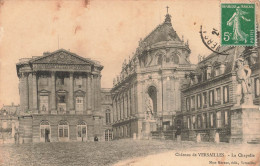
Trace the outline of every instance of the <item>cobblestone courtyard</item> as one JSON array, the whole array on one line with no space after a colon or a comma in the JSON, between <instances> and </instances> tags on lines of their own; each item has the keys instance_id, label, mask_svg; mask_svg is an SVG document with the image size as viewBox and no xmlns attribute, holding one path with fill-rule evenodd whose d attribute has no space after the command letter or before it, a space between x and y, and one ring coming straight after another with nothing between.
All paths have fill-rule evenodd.
<instances>
[{"instance_id":1,"label":"cobblestone courtyard","mask_svg":"<svg viewBox=\"0 0 260 166\"><path fill-rule=\"evenodd\" d=\"M209 148L220 149L227 149L231 148L235 151L241 149L242 146L232 145L225 143L216 144L212 143L178 142L171 141L143 140L117 140L119 141L103 142L78 142L60 143L62 142L50 143L24 144L21 145L7 144L0 145L0 165L51 165L85 165L89 166L96 165L112 165L122 161L132 159L138 157L143 157L149 155L173 151L180 152L191 151L199 151L207 152ZM246 145L250 148L258 148L259 150L259 145Z\"/></svg>"}]
</instances>

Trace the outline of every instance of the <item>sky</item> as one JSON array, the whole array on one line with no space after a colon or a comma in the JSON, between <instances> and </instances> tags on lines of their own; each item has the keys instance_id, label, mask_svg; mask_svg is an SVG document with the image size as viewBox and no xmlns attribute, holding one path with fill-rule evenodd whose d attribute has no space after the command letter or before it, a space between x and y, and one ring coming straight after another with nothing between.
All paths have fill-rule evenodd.
<instances>
[{"instance_id":1,"label":"sky","mask_svg":"<svg viewBox=\"0 0 260 166\"><path fill-rule=\"evenodd\" d=\"M29 58L33 56L40 56L47 51L52 52L60 48L66 49L80 56L99 61L103 66L101 84L102 88L112 88L113 78L120 73L123 61L133 55L138 45L138 41L146 36L155 28L164 21L166 10L166 6L169 6L169 13L172 17L172 24L179 37L184 36L185 41L189 40L191 52L190 58L191 62L196 64L198 55L209 55L211 52L202 43L199 32L201 25L211 28L215 28L220 29L220 3L224 1L212 0L210 1L205 0L159 1L152 0L146 1L132 1L114 0L110 1L92 0L22 0L18 1L10 0L0 0L0 105L14 103L19 104L20 98L18 88L19 81L16 71L16 65L20 58ZM260 1L255 1L258 8ZM235 2L233 1L225 1L226 2Z\"/></svg>"}]
</instances>

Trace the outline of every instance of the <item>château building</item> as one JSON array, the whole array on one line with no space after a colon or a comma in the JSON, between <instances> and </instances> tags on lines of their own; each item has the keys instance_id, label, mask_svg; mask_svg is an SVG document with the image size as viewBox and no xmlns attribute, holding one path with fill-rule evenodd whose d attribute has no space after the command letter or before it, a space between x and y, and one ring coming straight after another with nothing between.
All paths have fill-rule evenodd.
<instances>
[{"instance_id":1,"label":"ch\u00e2teau building","mask_svg":"<svg viewBox=\"0 0 260 166\"><path fill-rule=\"evenodd\" d=\"M260 91L259 87L260 71L259 65L260 61L259 54L259 47L223 47L221 51L225 51L225 55L213 53L203 59L200 58L195 71L187 74L188 83L182 89L182 105L181 112L178 113L178 117L182 122L182 131L181 136L182 140L194 140L198 139L198 135L202 141L215 141L217 133L220 142L232 142L232 139L241 141L244 134L240 127L247 124L244 123L251 123L239 119L247 114L245 111L243 116L239 114L240 112L235 111L234 107L241 104L240 103L237 92L238 85L236 71L236 59L240 57L240 58L244 59L244 65L247 65L252 71L251 76L251 80L249 84L252 92L251 96L252 104L244 107L249 109L249 116L243 119L248 119L248 117L254 117L251 121L256 120L252 126L259 126L259 113L254 115L252 108L251 108L253 104L259 107L260 102Z\"/></svg>"},{"instance_id":2,"label":"ch\u00e2teau building","mask_svg":"<svg viewBox=\"0 0 260 166\"><path fill-rule=\"evenodd\" d=\"M185 73L195 70L195 66L190 63L189 58L191 51L190 51L188 42L184 42L178 35L172 26L171 17L168 13L165 17L165 21L154 29L149 35L139 42L139 46L131 59L124 61L121 73L114 80L111 92L112 96L113 110L113 130L115 139L132 137L137 138L148 138L151 132L169 128L170 126L174 126L176 112L181 109L181 93L180 89L182 84L185 79Z\"/></svg>"},{"instance_id":3,"label":"ch\u00e2teau building","mask_svg":"<svg viewBox=\"0 0 260 166\"><path fill-rule=\"evenodd\" d=\"M105 136L105 131L103 127L103 122L104 116L102 113L103 106L101 106L101 71L103 67L99 62L86 58L81 57L69 51L62 49L58 50L53 52L45 52L43 56L20 59L16 66L19 79L20 107L21 111L19 119L19 133L21 142L44 142L48 141L52 142L59 141L93 141L95 137L103 141ZM110 106L105 109L110 111Z\"/></svg>"}]
</instances>

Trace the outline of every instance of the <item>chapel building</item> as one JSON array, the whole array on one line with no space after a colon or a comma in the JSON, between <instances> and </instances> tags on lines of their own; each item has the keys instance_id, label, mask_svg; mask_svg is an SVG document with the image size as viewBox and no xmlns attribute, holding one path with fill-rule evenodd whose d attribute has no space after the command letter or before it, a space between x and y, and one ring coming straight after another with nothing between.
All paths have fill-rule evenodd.
<instances>
[{"instance_id":1,"label":"chapel building","mask_svg":"<svg viewBox=\"0 0 260 166\"><path fill-rule=\"evenodd\" d=\"M196 66L191 64L189 58L191 51L190 51L188 42L184 42L178 35L172 26L171 17L168 13L165 17L165 21L154 29L149 35L139 42L139 46L131 59L124 61L121 72L113 82L113 87L111 91L113 108L113 121L112 126L115 139L126 138L134 138L145 139L150 137L152 131L160 131L175 127L176 123L175 117L178 110L181 110L181 93L180 89L182 84L185 79L185 73L193 71Z\"/></svg>"}]
</instances>

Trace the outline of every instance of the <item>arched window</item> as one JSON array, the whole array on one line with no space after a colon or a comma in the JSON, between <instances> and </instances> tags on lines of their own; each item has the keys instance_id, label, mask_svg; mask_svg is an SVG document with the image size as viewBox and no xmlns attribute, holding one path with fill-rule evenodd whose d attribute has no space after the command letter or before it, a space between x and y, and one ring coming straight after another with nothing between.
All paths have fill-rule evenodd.
<instances>
[{"instance_id":1,"label":"arched window","mask_svg":"<svg viewBox=\"0 0 260 166\"><path fill-rule=\"evenodd\" d=\"M69 126L67 122L65 121L60 121L59 125L58 126L58 132L59 140L61 141L65 141L69 140Z\"/></svg>"},{"instance_id":2,"label":"arched window","mask_svg":"<svg viewBox=\"0 0 260 166\"><path fill-rule=\"evenodd\" d=\"M42 121L40 124L40 142L50 142L51 134L50 125L48 121Z\"/></svg>"},{"instance_id":3,"label":"arched window","mask_svg":"<svg viewBox=\"0 0 260 166\"><path fill-rule=\"evenodd\" d=\"M80 141L85 141L87 137L87 126L85 122L84 121L80 121L79 123L78 121L77 128L77 134L78 132L77 136L77 140Z\"/></svg>"},{"instance_id":4,"label":"arched window","mask_svg":"<svg viewBox=\"0 0 260 166\"><path fill-rule=\"evenodd\" d=\"M106 124L110 124L111 122L111 114L109 109L107 109L105 114L106 118Z\"/></svg>"},{"instance_id":5,"label":"arched window","mask_svg":"<svg viewBox=\"0 0 260 166\"><path fill-rule=\"evenodd\" d=\"M157 92L156 87L152 86L151 85L148 89L148 94L151 99L152 99L153 105L153 114L155 114L156 116L157 112Z\"/></svg>"}]
</instances>

